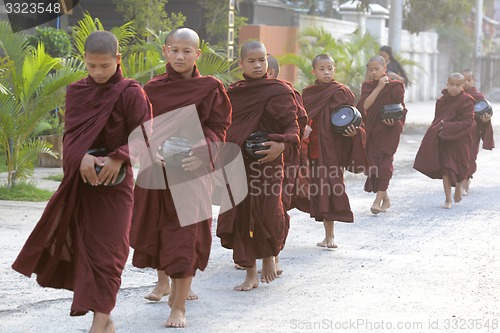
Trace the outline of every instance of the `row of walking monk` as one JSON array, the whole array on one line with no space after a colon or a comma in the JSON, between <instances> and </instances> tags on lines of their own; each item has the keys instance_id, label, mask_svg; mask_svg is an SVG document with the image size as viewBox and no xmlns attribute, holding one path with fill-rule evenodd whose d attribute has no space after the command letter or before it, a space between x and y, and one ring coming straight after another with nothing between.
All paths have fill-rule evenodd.
<instances>
[{"instance_id":1,"label":"row of walking monk","mask_svg":"<svg viewBox=\"0 0 500 333\"><path fill-rule=\"evenodd\" d=\"M110 315L115 304L130 246L134 249L132 264L137 267L157 269L158 283L147 299L157 301L169 293L170 312L165 323L166 327L185 327L186 300L198 297L191 291L191 283L196 271L206 269L211 245L211 218L185 226L180 225L170 189L151 190L135 186L127 139L132 130L154 118L185 106L195 104L206 143L230 142L243 147L247 138L256 131L270 132L257 160L253 159L242 149L247 181L254 181L245 199L233 208L219 214L217 221L217 234L223 247L232 249L235 264L246 270L246 279L234 289L248 292L261 283L271 283L282 272L278 266L278 255L284 246L289 228L289 209L297 207L324 224L325 237L317 246L334 249L334 221L353 222L354 218L345 189L342 171L331 174L328 170L346 170L367 175L365 190L376 194L371 210L373 214L384 213L392 206L387 191L393 171L393 159L405 121L404 84L400 74L386 70L391 57L373 56L367 65L368 76L356 105L364 121L348 125L342 134L332 130L331 114L341 106L355 106L355 95L344 85L335 80L335 61L325 53L312 59L312 71L317 81L299 93L291 84L276 78L280 69L275 58L268 56L265 46L257 40L248 41L241 47L240 64L244 78L226 88L214 77L200 75L195 63L200 55L198 34L189 28L179 28L169 33L162 49L167 62L165 73L154 78L142 88L136 81L122 77L117 39L108 31L93 32L86 41L84 57L89 76L67 87L64 139L64 179L48 203L41 217L12 266L17 271L29 277L35 272L40 286L69 289L74 292L70 315L77 316L92 311L94 315L90 333L115 331ZM446 195L445 208L452 207L451 188L456 185L454 202L461 200L461 183L472 177L480 138L488 150L494 146L489 113L474 121L474 99L484 99L473 87L472 72L451 74L442 96L436 103L435 119L425 135L415 161L415 168L432 178L442 178ZM308 195L297 191L257 192L259 186L272 185L302 188L303 181L322 190ZM204 157L193 153L182 161L183 171L192 173L206 165ZM380 111L385 105L402 105L399 117L382 119ZM307 178L293 173L302 165L312 171ZM107 149L104 157L88 153L92 148ZM120 170L125 170L124 179L116 186ZM260 278L256 266L256 259L262 259ZM285 172L261 173L268 167Z\"/></svg>"}]
</instances>

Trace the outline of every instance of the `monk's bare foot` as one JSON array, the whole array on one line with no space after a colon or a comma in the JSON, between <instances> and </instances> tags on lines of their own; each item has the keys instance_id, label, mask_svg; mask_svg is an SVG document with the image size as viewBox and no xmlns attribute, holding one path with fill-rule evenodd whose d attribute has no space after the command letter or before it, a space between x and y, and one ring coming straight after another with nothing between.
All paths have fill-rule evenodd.
<instances>
[{"instance_id":1,"label":"monk's bare foot","mask_svg":"<svg viewBox=\"0 0 500 333\"><path fill-rule=\"evenodd\" d=\"M172 310L169 317L165 323L166 328L167 327L174 328L182 328L186 326L186 320L184 311L180 310Z\"/></svg>"},{"instance_id":2,"label":"monk's bare foot","mask_svg":"<svg viewBox=\"0 0 500 333\"><path fill-rule=\"evenodd\" d=\"M148 294L143 297L146 299L152 302L156 302L160 301L163 297L169 295L171 290L170 286L169 284L165 285L163 285L157 284L153 290Z\"/></svg>"},{"instance_id":3,"label":"monk's bare foot","mask_svg":"<svg viewBox=\"0 0 500 333\"><path fill-rule=\"evenodd\" d=\"M187 300L196 300L198 299L198 295L193 292L191 288L190 287L189 293L187 297Z\"/></svg>"},{"instance_id":4,"label":"monk's bare foot","mask_svg":"<svg viewBox=\"0 0 500 333\"><path fill-rule=\"evenodd\" d=\"M452 207L452 203L451 200L449 201L445 201L444 205L441 207L445 209L450 209Z\"/></svg>"},{"instance_id":5,"label":"monk's bare foot","mask_svg":"<svg viewBox=\"0 0 500 333\"><path fill-rule=\"evenodd\" d=\"M326 239L326 238L321 242L317 243L317 246L321 247L332 248L337 248L338 246L334 243L334 239Z\"/></svg>"},{"instance_id":6,"label":"monk's bare foot","mask_svg":"<svg viewBox=\"0 0 500 333\"><path fill-rule=\"evenodd\" d=\"M262 259L262 268L260 281L264 283L269 283L273 281L277 278L277 274L275 262L274 257L267 257Z\"/></svg>"},{"instance_id":7,"label":"monk's bare foot","mask_svg":"<svg viewBox=\"0 0 500 333\"><path fill-rule=\"evenodd\" d=\"M109 318L104 329L104 333L115 333L115 329L113 321Z\"/></svg>"},{"instance_id":8,"label":"monk's bare foot","mask_svg":"<svg viewBox=\"0 0 500 333\"><path fill-rule=\"evenodd\" d=\"M380 206L373 205L370 209L371 213L376 215L377 214L382 213L380 212L384 212L383 211Z\"/></svg>"},{"instance_id":9,"label":"monk's bare foot","mask_svg":"<svg viewBox=\"0 0 500 333\"><path fill-rule=\"evenodd\" d=\"M276 272L279 278L280 275L282 275L283 271L279 266L279 260L277 255L275 258Z\"/></svg>"},{"instance_id":10,"label":"monk's bare foot","mask_svg":"<svg viewBox=\"0 0 500 333\"><path fill-rule=\"evenodd\" d=\"M247 275L247 277L243 283L234 287L234 290L239 291L249 291L253 289L258 287L259 281L257 276L252 277L248 277Z\"/></svg>"},{"instance_id":11,"label":"monk's bare foot","mask_svg":"<svg viewBox=\"0 0 500 333\"><path fill-rule=\"evenodd\" d=\"M168 298L168 303L169 307L172 307L173 303L175 299L176 293L176 284L175 279L172 279L171 291Z\"/></svg>"},{"instance_id":12,"label":"monk's bare foot","mask_svg":"<svg viewBox=\"0 0 500 333\"><path fill-rule=\"evenodd\" d=\"M382 212L386 212L391 206L390 200L386 199L387 200L384 200L380 208Z\"/></svg>"},{"instance_id":13,"label":"monk's bare foot","mask_svg":"<svg viewBox=\"0 0 500 333\"><path fill-rule=\"evenodd\" d=\"M462 194L460 189L457 189L455 192L454 197L454 201L455 203L459 203L462 199Z\"/></svg>"},{"instance_id":14,"label":"monk's bare foot","mask_svg":"<svg viewBox=\"0 0 500 333\"><path fill-rule=\"evenodd\" d=\"M234 264L234 268L238 270L245 270L245 268L237 264Z\"/></svg>"}]
</instances>

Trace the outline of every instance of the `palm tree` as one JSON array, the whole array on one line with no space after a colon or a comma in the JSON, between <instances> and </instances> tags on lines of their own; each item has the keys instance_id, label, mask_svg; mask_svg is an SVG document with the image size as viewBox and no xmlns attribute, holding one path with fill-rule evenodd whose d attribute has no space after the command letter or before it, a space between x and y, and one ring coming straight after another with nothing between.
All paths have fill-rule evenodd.
<instances>
[{"instance_id":1,"label":"palm tree","mask_svg":"<svg viewBox=\"0 0 500 333\"><path fill-rule=\"evenodd\" d=\"M289 53L278 58L282 64L291 64L296 66L300 69L297 86L300 89L313 83L315 78L311 72L312 64L312 59L319 54L328 54L336 61L336 80L346 85L357 95L359 95L361 85L364 79L366 69L366 65L371 56L378 54L379 45L374 38L368 33L363 34L358 30L348 36L343 40L339 40L333 37L329 32L322 28L314 27L307 27L301 31L298 38L299 48L299 53Z\"/></svg>"},{"instance_id":2,"label":"palm tree","mask_svg":"<svg viewBox=\"0 0 500 333\"><path fill-rule=\"evenodd\" d=\"M82 63L75 59L64 60L50 56L45 50L43 44L39 44L36 49L28 45L26 35L21 32L13 33L8 23L4 20L0 25L0 52L4 57L2 63L3 71L0 80L0 86L6 87L0 94L0 147L5 152L8 172L7 187L14 187L18 181L26 180L32 173L38 153L44 153L55 155L51 150L51 145L32 136L38 123L51 111L64 105L65 93L65 86L85 76Z\"/></svg>"}]
</instances>

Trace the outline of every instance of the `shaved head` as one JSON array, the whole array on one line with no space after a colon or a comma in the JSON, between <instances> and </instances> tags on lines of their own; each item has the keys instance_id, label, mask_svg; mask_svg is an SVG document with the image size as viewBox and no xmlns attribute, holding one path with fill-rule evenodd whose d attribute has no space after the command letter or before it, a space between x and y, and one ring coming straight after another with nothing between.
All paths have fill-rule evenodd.
<instances>
[{"instance_id":1,"label":"shaved head","mask_svg":"<svg viewBox=\"0 0 500 333\"><path fill-rule=\"evenodd\" d=\"M328 60L332 61L332 62L335 67L335 62L333 58L330 56L326 54L322 54L318 55L313 59L312 64L313 69L314 69L318 61L323 60Z\"/></svg>"},{"instance_id":2,"label":"shaved head","mask_svg":"<svg viewBox=\"0 0 500 333\"><path fill-rule=\"evenodd\" d=\"M243 59L250 50L259 49L263 50L265 54L266 53L267 54L266 48L265 48L264 44L257 40L250 40L252 41L248 41L243 44L240 51L240 59Z\"/></svg>"},{"instance_id":3,"label":"shaved head","mask_svg":"<svg viewBox=\"0 0 500 333\"><path fill-rule=\"evenodd\" d=\"M90 54L95 54L108 55L117 56L119 47L118 45L118 41L115 35L108 31L99 30L91 33L87 38L85 42L84 48L84 52Z\"/></svg>"},{"instance_id":4,"label":"shaved head","mask_svg":"<svg viewBox=\"0 0 500 333\"><path fill-rule=\"evenodd\" d=\"M189 28L178 28L180 29L175 29L173 30L171 35L166 37L166 47L167 45L168 47L167 42L172 43L177 40L181 40L187 42L197 49L199 48L200 40L199 35L193 30Z\"/></svg>"},{"instance_id":5,"label":"shaved head","mask_svg":"<svg viewBox=\"0 0 500 333\"><path fill-rule=\"evenodd\" d=\"M464 76L461 73L457 72L453 72L455 73L451 73L448 77L448 81L453 80L460 80L462 82L466 81L465 80Z\"/></svg>"},{"instance_id":6,"label":"shaved head","mask_svg":"<svg viewBox=\"0 0 500 333\"><path fill-rule=\"evenodd\" d=\"M386 64L385 60L382 56L378 55L376 55L374 56L369 59L369 63L374 62L376 62L382 65L383 66L387 65Z\"/></svg>"},{"instance_id":7,"label":"shaved head","mask_svg":"<svg viewBox=\"0 0 500 333\"><path fill-rule=\"evenodd\" d=\"M280 70L280 66L278 60L273 56L269 54L268 55L268 74L270 70L274 70L274 77L276 78L278 75Z\"/></svg>"},{"instance_id":8,"label":"shaved head","mask_svg":"<svg viewBox=\"0 0 500 333\"><path fill-rule=\"evenodd\" d=\"M173 29L169 32L167 34L165 38L164 45L168 46L170 43L170 41L175 32L176 32L181 28L175 28Z\"/></svg>"}]
</instances>

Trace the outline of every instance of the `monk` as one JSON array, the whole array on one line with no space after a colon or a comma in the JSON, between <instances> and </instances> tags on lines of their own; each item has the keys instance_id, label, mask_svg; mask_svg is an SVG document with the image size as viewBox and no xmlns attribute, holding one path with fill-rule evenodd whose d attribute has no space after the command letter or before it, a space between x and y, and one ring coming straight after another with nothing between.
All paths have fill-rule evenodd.
<instances>
[{"instance_id":1,"label":"monk","mask_svg":"<svg viewBox=\"0 0 500 333\"><path fill-rule=\"evenodd\" d=\"M399 144L401 134L405 121L407 111L404 102L404 84L400 81L390 79L386 73L387 66L383 57L378 55L370 59L367 66L371 80L363 83L361 95L356 107L362 112L366 128L366 152L370 166L367 172L367 178L364 188L365 192L373 192L377 194L370 210L374 214L384 212L391 207L388 191L389 183L393 174L393 159ZM399 119L382 119L380 110L385 106L390 104L401 104L403 108L403 116Z\"/></svg>"},{"instance_id":2,"label":"monk","mask_svg":"<svg viewBox=\"0 0 500 333\"><path fill-rule=\"evenodd\" d=\"M288 85L279 80L267 78L267 54L265 46L260 41L248 41L242 47L240 53L240 66L243 71L244 79L233 84L228 88L228 93L233 109L232 123L227 132L227 140L243 148L248 186L248 196L234 208L220 214L218 218L217 233L223 247L233 250L233 261L246 269L246 280L234 288L239 291L248 291L258 287L259 280L256 268L256 259L262 259L261 282L270 283L278 276L274 259L283 248L289 228L289 218L281 198L282 192L284 160L282 152L294 150L298 153L299 129L297 121L297 110L293 92ZM270 148L257 151L263 157L255 161L246 154L244 146L247 138L255 131L269 131L268 141L262 144Z\"/></svg>"},{"instance_id":3,"label":"monk","mask_svg":"<svg viewBox=\"0 0 500 333\"><path fill-rule=\"evenodd\" d=\"M334 80L335 72L335 63L332 57L322 53L312 60L312 71L316 78L315 83L303 89L304 105L312 122L309 146L309 156L311 169L310 214L317 221L323 222L325 233L325 238L317 246L329 248L337 248L334 239L334 221L346 222L350 223L354 221L354 217L350 208L349 199L346 193L343 175L345 169L355 172L363 172L367 165L366 156L364 150L365 133L363 128L351 125L342 133L337 133L332 130L331 115L338 107L345 105L353 105L355 97L348 87Z\"/></svg>"},{"instance_id":4,"label":"monk","mask_svg":"<svg viewBox=\"0 0 500 333\"><path fill-rule=\"evenodd\" d=\"M445 195L445 201L443 208L450 209L452 205L451 188L455 185L455 193L453 199L456 204L462 200L461 183L469 173L470 152L472 145L472 134L475 128L474 111L474 98L463 91L464 77L461 73L453 73L448 76L447 88L442 91L442 95L436 103L434 120L425 133L415 159L414 168L432 179L443 179L443 184Z\"/></svg>"},{"instance_id":5,"label":"monk","mask_svg":"<svg viewBox=\"0 0 500 333\"><path fill-rule=\"evenodd\" d=\"M121 57L118 51L118 41L112 33L105 31L97 31L90 34L85 43L84 61L88 72L87 77L68 86L66 98L65 126L63 141L64 156L63 161L64 177L58 189L50 199L39 221L13 265L14 269L29 277L33 273L37 273L37 281L41 286L66 289L74 291L70 315L74 316L83 315L90 311L95 312L90 332L114 332L114 327L110 314L116 303L116 296L121 283L121 274L129 254L129 233L132 214L134 182L127 141L130 132L152 117L150 104L140 85L136 81L123 78L120 66ZM98 158L86 152L92 148L105 148L110 152L103 158ZM122 182L113 186L122 165L126 165L126 175ZM96 175L95 166L99 166L103 169Z\"/></svg>"},{"instance_id":6,"label":"monk","mask_svg":"<svg viewBox=\"0 0 500 333\"><path fill-rule=\"evenodd\" d=\"M197 270L204 270L208 262L211 245L211 218L201 221L196 221L186 226L181 226L177 208L174 204L171 187L162 190L147 189L135 186L135 201L131 234L131 245L134 249L132 264L141 268L149 267L164 271L172 280L172 284L168 302L171 308L170 314L165 324L168 327L186 327L185 305L190 289L192 280ZM199 36L195 31L187 28L180 28L173 33L167 44L163 46L163 53L167 60L166 73L154 78L145 85L145 90L151 101L155 118L164 115L191 104L195 104L206 144L224 142L231 117L231 106L227 95L221 82L213 77L201 76L196 66L196 60L200 57ZM193 155L182 160L182 168L187 176L192 172L197 172L205 168L204 156L195 152ZM198 188L202 195L210 196L210 188ZM164 164L160 167L167 173L169 167ZM187 197L185 205L189 206L190 201Z\"/></svg>"},{"instance_id":7,"label":"monk","mask_svg":"<svg viewBox=\"0 0 500 333\"><path fill-rule=\"evenodd\" d=\"M474 173L477 171L477 166L476 161L479 150L481 139L483 142L482 149L491 150L495 147L493 129L491 121L491 114L487 113L481 116L481 119L476 121L475 131L473 133L473 138L469 168L469 175L462 183L462 195L468 195L469 191L470 183ZM473 71L469 69L466 69L461 72L465 79L464 88L465 93L471 96L475 99L475 103L485 99L485 97L475 86L475 80Z\"/></svg>"},{"instance_id":8,"label":"monk","mask_svg":"<svg viewBox=\"0 0 500 333\"><path fill-rule=\"evenodd\" d=\"M169 277L166 274L162 269L157 269L157 282L155 286L151 292L144 296L144 298L152 302L159 302L164 296L168 296L171 290ZM167 48L170 44L170 40L172 36L176 31L181 28L174 28L167 34L165 38L165 42L163 46L162 45L163 49ZM199 295L195 294L191 288L188 294L187 300L197 300Z\"/></svg>"}]
</instances>

